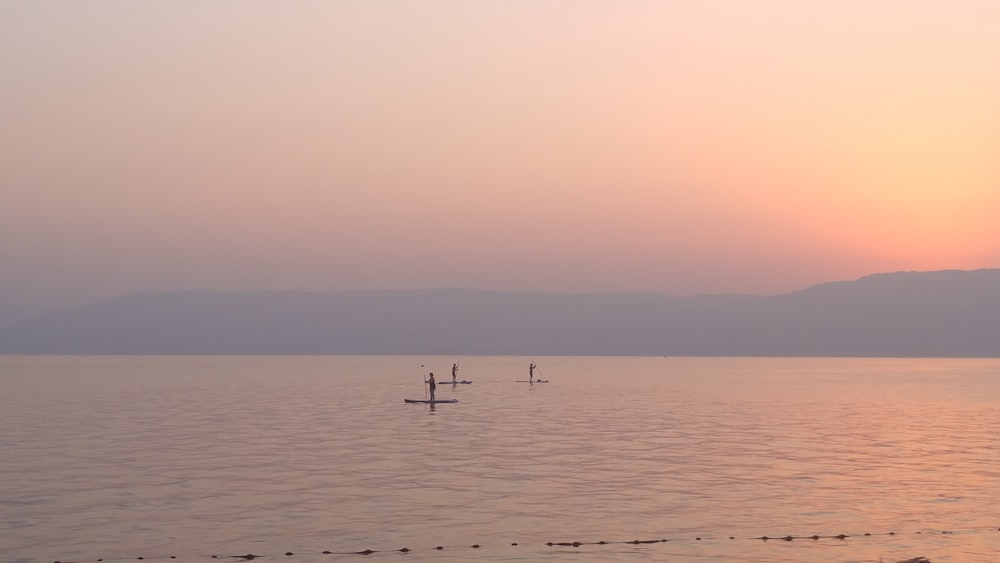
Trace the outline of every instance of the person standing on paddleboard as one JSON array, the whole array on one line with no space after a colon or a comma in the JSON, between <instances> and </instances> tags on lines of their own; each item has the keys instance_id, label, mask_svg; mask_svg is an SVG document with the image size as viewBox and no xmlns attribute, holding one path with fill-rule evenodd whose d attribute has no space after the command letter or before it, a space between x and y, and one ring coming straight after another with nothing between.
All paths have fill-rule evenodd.
<instances>
[{"instance_id":1,"label":"person standing on paddleboard","mask_svg":"<svg viewBox=\"0 0 1000 563\"><path fill-rule=\"evenodd\" d=\"M458 367L457 363L454 363L452 367L452 377L453 383L456 383L457 379L457 372L459 368Z\"/></svg>"},{"instance_id":2,"label":"person standing on paddleboard","mask_svg":"<svg viewBox=\"0 0 1000 563\"><path fill-rule=\"evenodd\" d=\"M536 365L534 363L530 363L529 368L529 383L533 382L533 378L534 370L536 369Z\"/></svg>"},{"instance_id":3,"label":"person standing on paddleboard","mask_svg":"<svg viewBox=\"0 0 1000 563\"><path fill-rule=\"evenodd\" d=\"M428 384L430 399L433 402L435 398L436 383L434 378L434 374L431 372L429 375L429 379L425 382Z\"/></svg>"}]
</instances>

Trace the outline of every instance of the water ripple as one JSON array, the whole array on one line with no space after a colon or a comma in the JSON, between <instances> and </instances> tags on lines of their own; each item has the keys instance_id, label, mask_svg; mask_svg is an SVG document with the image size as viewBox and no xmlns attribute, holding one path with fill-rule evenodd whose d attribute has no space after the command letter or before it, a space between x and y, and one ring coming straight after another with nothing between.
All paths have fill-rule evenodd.
<instances>
[{"instance_id":1,"label":"water ripple","mask_svg":"<svg viewBox=\"0 0 1000 563\"><path fill-rule=\"evenodd\" d=\"M993 360L896 360L644 358L547 358L543 367L552 384L515 384L528 362L517 358L464 358L463 372L474 384L439 387L437 396L459 398L457 405L404 405L401 399L423 397L420 364L450 366L451 358L373 357L36 358L0 357L0 491L0 552L21 563L168 556L200 561L214 555L295 552L295 561L327 561L321 552L387 551L407 546L416 560L574 561L585 560L872 561L921 555L949 560L980 560L1000 548L993 504L1000 494L1000 458L991 432L1000 420L1000 362ZM766 542L758 538L813 537L824 539ZM635 540L670 539L667 543L623 544ZM565 540L588 545L547 546Z\"/></svg>"}]
</instances>

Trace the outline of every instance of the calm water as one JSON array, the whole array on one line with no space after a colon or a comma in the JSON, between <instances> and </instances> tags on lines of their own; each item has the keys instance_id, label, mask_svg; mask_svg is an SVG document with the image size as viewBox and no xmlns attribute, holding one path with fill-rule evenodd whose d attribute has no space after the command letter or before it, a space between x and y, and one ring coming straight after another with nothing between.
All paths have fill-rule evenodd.
<instances>
[{"instance_id":1,"label":"calm water","mask_svg":"<svg viewBox=\"0 0 1000 563\"><path fill-rule=\"evenodd\" d=\"M0 561L214 561L249 553L296 563L350 561L466 561L879 562L924 555L934 561L996 561L1000 556L1000 458L995 434L1000 425L1000 360L509 357L0 357ZM422 372L429 370L446 380L453 360L473 385L438 386L438 398L459 398L458 405L404 405L403 398L424 398ZM536 362L549 384L525 385L528 362ZM368 556L327 554L368 550L379 551ZM546 542L588 542L579 546L546 546ZM751 539L793 535L794 541ZM629 540L671 540L634 546Z\"/></svg>"}]
</instances>

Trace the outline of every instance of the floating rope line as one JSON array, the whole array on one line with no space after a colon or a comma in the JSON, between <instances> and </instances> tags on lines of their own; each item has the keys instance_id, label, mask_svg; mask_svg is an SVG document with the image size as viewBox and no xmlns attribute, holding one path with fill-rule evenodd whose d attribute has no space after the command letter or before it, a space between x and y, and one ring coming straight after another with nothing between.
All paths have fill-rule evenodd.
<instances>
[{"instance_id":1,"label":"floating rope line","mask_svg":"<svg viewBox=\"0 0 1000 563\"><path fill-rule=\"evenodd\" d=\"M835 540L842 541L853 538L902 536L904 534L894 531L879 533L871 533L823 535L816 534L807 536L795 535L743 537L731 536L696 536L692 538L676 538L636 539L620 541L547 541L543 545L549 547L571 547L615 545L639 545L712 541L728 538L728 541L779 541L790 542L800 540L816 541L823 540ZM415 551L437 551L463 549L481 549L483 545L476 543L471 545L446 547L442 545L416 550L405 547L394 549L366 549L358 551L302 550L298 554L344 556L364 556L380 553L397 552L406 554ZM187 557L188 560L198 559L227 560L239 563L263 558L294 557L296 552L286 551L279 555L259 554L250 553L237 555L218 555ZM92 561L109 563L118 561L169 560L177 559L176 555L157 557L148 557L80 559L71 561L56 560L52 563L86 563ZM1000 530L992 528L974 528L959 530L915 531L912 535L946 535L983 533ZM915 557L897 563L931 563L927 558ZM519 542L510 542L509 546L518 548Z\"/></svg>"}]
</instances>

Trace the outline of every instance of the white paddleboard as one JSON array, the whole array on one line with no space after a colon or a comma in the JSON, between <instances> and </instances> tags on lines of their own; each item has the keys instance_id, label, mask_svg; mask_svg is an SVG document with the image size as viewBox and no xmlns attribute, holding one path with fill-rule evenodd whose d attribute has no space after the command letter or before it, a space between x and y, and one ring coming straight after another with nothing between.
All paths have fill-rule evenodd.
<instances>
[{"instance_id":1,"label":"white paddleboard","mask_svg":"<svg viewBox=\"0 0 1000 563\"><path fill-rule=\"evenodd\" d=\"M450 403L457 403L459 399L436 399L432 401L430 400L422 400L408 399L404 399L404 403L420 403L427 404Z\"/></svg>"}]
</instances>

